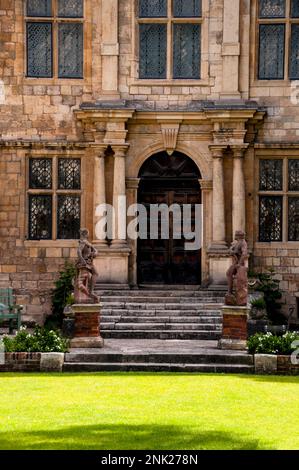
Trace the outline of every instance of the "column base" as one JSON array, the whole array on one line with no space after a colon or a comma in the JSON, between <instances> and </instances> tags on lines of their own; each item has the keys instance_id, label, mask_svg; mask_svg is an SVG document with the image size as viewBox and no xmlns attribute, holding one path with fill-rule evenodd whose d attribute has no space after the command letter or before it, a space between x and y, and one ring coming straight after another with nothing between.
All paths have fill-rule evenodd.
<instances>
[{"instance_id":1,"label":"column base","mask_svg":"<svg viewBox=\"0 0 299 470\"><path fill-rule=\"evenodd\" d=\"M129 281L128 269L130 250L127 246L118 247L118 246L111 245L110 247L104 247L98 250L98 254L94 261L95 267L98 273L97 283L100 284L128 285Z\"/></svg>"},{"instance_id":2,"label":"column base","mask_svg":"<svg viewBox=\"0 0 299 470\"><path fill-rule=\"evenodd\" d=\"M104 339L100 336L96 337L87 337L73 338L70 342L70 347L76 349L76 348L85 349L94 349L103 348L104 344Z\"/></svg>"},{"instance_id":3,"label":"column base","mask_svg":"<svg viewBox=\"0 0 299 470\"><path fill-rule=\"evenodd\" d=\"M227 285L227 281L226 274L231 264L231 256L227 250L222 249L218 251L214 251L208 250L209 264L209 269L210 283L215 286L220 285L220 286Z\"/></svg>"},{"instance_id":4,"label":"column base","mask_svg":"<svg viewBox=\"0 0 299 470\"><path fill-rule=\"evenodd\" d=\"M220 339L218 343L218 349L227 350L241 350L246 351L247 349L247 341L241 340L230 339L226 339L222 338L224 339Z\"/></svg>"}]
</instances>

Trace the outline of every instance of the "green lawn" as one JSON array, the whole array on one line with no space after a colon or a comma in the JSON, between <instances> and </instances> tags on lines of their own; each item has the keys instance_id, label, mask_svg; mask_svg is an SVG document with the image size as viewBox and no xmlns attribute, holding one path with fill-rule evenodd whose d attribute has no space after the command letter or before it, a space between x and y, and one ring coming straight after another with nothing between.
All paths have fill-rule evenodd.
<instances>
[{"instance_id":1,"label":"green lawn","mask_svg":"<svg viewBox=\"0 0 299 470\"><path fill-rule=\"evenodd\" d=\"M281 377L181 374L102 373L98 374L0 374L0 449L143 449L147 450L178 449L299 449L299 377Z\"/></svg>"}]
</instances>

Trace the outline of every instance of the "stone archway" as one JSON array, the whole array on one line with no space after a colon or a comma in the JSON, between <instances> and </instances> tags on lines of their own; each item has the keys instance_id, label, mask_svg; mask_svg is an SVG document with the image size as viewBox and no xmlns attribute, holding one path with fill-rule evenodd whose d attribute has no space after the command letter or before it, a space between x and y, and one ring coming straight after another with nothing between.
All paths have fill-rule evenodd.
<instances>
[{"instance_id":1,"label":"stone archway","mask_svg":"<svg viewBox=\"0 0 299 470\"><path fill-rule=\"evenodd\" d=\"M164 152L159 152L148 158L141 167L139 173L138 203L143 204L147 210L147 239L138 240L137 259L138 283L163 284L201 284L201 249L186 249L186 240L183 235L180 239L175 237L174 221L172 211L169 216L169 238L161 239L161 224L159 224L160 232L158 238L152 238L150 234L150 206L162 204L169 207L175 204L182 209L185 204L189 204L191 208L191 226L193 231L198 224L198 219L196 226L195 207L201 203L201 191L199 181L201 177L200 171L192 159L180 152L174 152L171 156Z\"/></svg>"}]
</instances>

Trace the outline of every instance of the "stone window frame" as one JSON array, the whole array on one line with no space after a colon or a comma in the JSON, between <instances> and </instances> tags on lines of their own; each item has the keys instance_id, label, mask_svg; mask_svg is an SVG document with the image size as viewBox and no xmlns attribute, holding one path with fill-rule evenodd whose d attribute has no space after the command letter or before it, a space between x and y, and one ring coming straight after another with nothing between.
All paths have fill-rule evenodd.
<instances>
[{"instance_id":1,"label":"stone window frame","mask_svg":"<svg viewBox=\"0 0 299 470\"><path fill-rule=\"evenodd\" d=\"M61 239L57 238L57 203L59 195L71 195L80 196L80 225L85 227L85 214L84 210L85 204L85 194L84 190L85 184L84 174L85 176L84 159L82 153L72 153L71 155L63 153L58 153L52 154L46 151L35 151L26 155L26 197L25 195L26 207L24 221L24 234L25 244L29 244L31 246L42 244L46 246L52 245L63 246L73 245L73 242L77 243L77 239ZM29 239L29 195L52 195L52 238L46 239ZM80 189L71 190L69 189L58 189L58 159L79 159L81 162L81 180ZM30 189L29 172L30 159L52 159L52 189Z\"/></svg>"},{"instance_id":2,"label":"stone window frame","mask_svg":"<svg viewBox=\"0 0 299 470\"><path fill-rule=\"evenodd\" d=\"M167 44L172 44L172 30L171 25L173 24L172 7L172 1L168 0L168 14L167 18L139 18L138 9L138 0L131 0L132 22L132 51L130 73L129 86L185 86L190 87L207 86L211 86L209 75L209 0L202 0L202 14L201 18L192 18L182 19L176 18L177 22L182 23L192 23L201 24L201 78L197 79L181 79L169 78L172 74L172 47L167 47L167 78L159 79L146 79L139 78L139 25L142 23L167 23Z\"/></svg>"},{"instance_id":3,"label":"stone window frame","mask_svg":"<svg viewBox=\"0 0 299 470\"><path fill-rule=\"evenodd\" d=\"M289 86L291 82L299 79L289 79L289 59L291 32L291 23L299 24L299 18L291 18L290 14L291 10L291 0L286 0L286 14L285 18L259 18L259 0L254 0L252 3L252 8L251 12L252 24L251 35L254 39L254 45L252 57L253 63L253 76L251 80L251 86L256 87L274 87ZM284 60L284 79L259 79L259 28L260 24L282 24L285 23L285 37Z\"/></svg>"},{"instance_id":4,"label":"stone window frame","mask_svg":"<svg viewBox=\"0 0 299 470\"><path fill-rule=\"evenodd\" d=\"M281 151L273 150L257 152L255 164L255 187L257 188L256 193L256 205L255 218L256 222L255 226L256 228L255 245L268 247L270 246L282 248L299 247L299 241L292 241L288 240L288 201L289 197L299 197L299 191L290 191L288 188L288 160L299 160L298 151L291 152L282 150ZM282 197L282 241L270 241L268 242L259 240L259 206L260 196L278 196ZM282 160L283 175L282 190L264 191L260 190L260 160Z\"/></svg>"},{"instance_id":5,"label":"stone window frame","mask_svg":"<svg viewBox=\"0 0 299 470\"><path fill-rule=\"evenodd\" d=\"M83 18L62 18L58 17L58 0L52 0L53 15L50 17L35 17L27 16L27 2L23 1L23 62L24 66L23 71L24 83L29 85L33 84L44 85L79 85L89 82L92 75L92 43L91 2L88 0L83 0ZM26 26L28 22L43 22L52 23L54 26L52 34L52 54L53 72L52 77L35 77L27 76L27 35ZM58 23L73 23L75 22L83 24L83 76L80 78L62 78L58 76Z\"/></svg>"}]
</instances>

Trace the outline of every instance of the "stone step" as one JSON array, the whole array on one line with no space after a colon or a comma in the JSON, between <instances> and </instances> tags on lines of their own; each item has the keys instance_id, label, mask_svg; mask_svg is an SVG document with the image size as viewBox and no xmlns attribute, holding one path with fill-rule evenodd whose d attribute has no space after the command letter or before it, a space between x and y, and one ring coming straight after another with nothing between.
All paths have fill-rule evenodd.
<instances>
[{"instance_id":1,"label":"stone step","mask_svg":"<svg viewBox=\"0 0 299 470\"><path fill-rule=\"evenodd\" d=\"M129 323L153 323L159 322L166 323L204 323L213 325L214 324L222 324L222 320L220 316L219 317L201 316L164 316L160 315L158 316L150 315L152 316L138 315L105 315L101 314L101 324L109 322L118 323L116 322Z\"/></svg>"},{"instance_id":2,"label":"stone step","mask_svg":"<svg viewBox=\"0 0 299 470\"><path fill-rule=\"evenodd\" d=\"M196 303L155 303L133 302L126 302L128 301L120 302L116 302L100 302L101 307L104 309L117 309L140 310L194 310L198 310L219 309L219 304L211 303L212 304Z\"/></svg>"},{"instance_id":3,"label":"stone step","mask_svg":"<svg viewBox=\"0 0 299 470\"><path fill-rule=\"evenodd\" d=\"M102 337L108 339L165 339L196 340L216 340L220 339L221 335L221 331L201 330L184 330L180 329L174 330L131 330L133 329L115 330L111 329L107 330L104 329L101 333Z\"/></svg>"},{"instance_id":4,"label":"stone step","mask_svg":"<svg viewBox=\"0 0 299 470\"><path fill-rule=\"evenodd\" d=\"M64 372L91 372L114 371L123 371L127 372L131 371L150 372L184 372L205 373L209 372L214 373L237 373L235 374L244 373L254 373L254 367L249 365L229 364L188 364L152 363L96 363L92 362L88 363L79 363L65 362L63 368Z\"/></svg>"},{"instance_id":5,"label":"stone step","mask_svg":"<svg viewBox=\"0 0 299 470\"><path fill-rule=\"evenodd\" d=\"M105 322L101 324L101 331L112 330L128 330L135 331L158 330L178 330L182 331L197 330L200 328L201 331L221 331L222 325L210 324L186 323L182 324L174 323L129 323L125 323L117 322L119 323Z\"/></svg>"},{"instance_id":6,"label":"stone step","mask_svg":"<svg viewBox=\"0 0 299 470\"><path fill-rule=\"evenodd\" d=\"M96 288L96 292L101 295L106 296L119 296L134 297L143 296L148 297L157 296L161 297L165 296L172 297L182 297L186 298L197 297L201 297L205 298L210 297L224 298L225 291L221 290L193 289L184 290L177 286L175 286L171 289L138 289L124 290L102 289L98 286Z\"/></svg>"},{"instance_id":7,"label":"stone step","mask_svg":"<svg viewBox=\"0 0 299 470\"><path fill-rule=\"evenodd\" d=\"M110 315L135 316L137 317L142 316L166 316L164 315L171 316L182 316L186 317L189 316L218 318L222 318L221 311L209 309L205 310L199 310L195 309L189 310L171 310L171 312L167 312L164 310L147 309L133 310L122 308L124 309L114 308L105 308L107 307L101 309L101 316Z\"/></svg>"},{"instance_id":8,"label":"stone step","mask_svg":"<svg viewBox=\"0 0 299 470\"><path fill-rule=\"evenodd\" d=\"M135 296L137 297L131 296L103 296L99 295L101 303L112 302L110 301L117 302L124 302L124 301L132 303L168 303L171 298L171 303L199 303L197 302L206 303L220 303L224 299L215 297L197 297L191 298L173 297L165 296L165 294L162 296L153 295L151 296Z\"/></svg>"},{"instance_id":9,"label":"stone step","mask_svg":"<svg viewBox=\"0 0 299 470\"><path fill-rule=\"evenodd\" d=\"M236 352L232 354L228 354L224 352L220 351L217 353L168 353L170 352L156 353L152 352L148 353L119 353L81 352L79 353L75 352L67 353L65 360L69 363L121 363L125 364L132 363L141 363L145 364L152 363L158 364L162 363L175 364L192 364L196 365L201 364L227 364L246 365L253 366L253 356L248 354Z\"/></svg>"}]
</instances>

